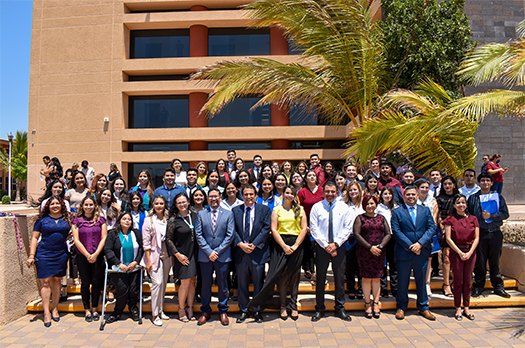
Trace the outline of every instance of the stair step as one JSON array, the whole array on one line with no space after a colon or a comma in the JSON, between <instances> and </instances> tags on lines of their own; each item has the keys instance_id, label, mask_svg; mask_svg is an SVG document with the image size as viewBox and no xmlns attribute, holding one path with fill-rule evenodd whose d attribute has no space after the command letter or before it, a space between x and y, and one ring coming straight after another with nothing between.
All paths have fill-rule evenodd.
<instances>
[{"instance_id":1,"label":"stair step","mask_svg":"<svg viewBox=\"0 0 525 348\"><path fill-rule=\"evenodd\" d=\"M496 295L490 294L477 298L471 298L470 307L520 307L525 306L525 294L514 290L510 290L507 292L513 296L509 300ZM76 295L64 302L58 304L58 309L61 312L84 312L80 295ZM315 296L308 294L300 294L298 302L298 310L304 312L315 311ZM454 308L453 298L446 297L442 295L433 295L430 301L430 305L431 309L442 308ZM168 313L173 313L178 311L178 304L175 296L167 296L165 302L164 311ZM363 300L347 300L345 306L348 311L362 311L364 308ZM388 298L381 298L380 304L381 310L396 310L396 304L395 298L390 297ZM39 312L43 310L41 299L29 303L27 307L28 311L33 312ZM326 310L334 310L333 295L327 293L326 298ZM416 297L415 293L409 293L409 309L416 309ZM143 312L147 313L151 313L151 305L148 295L144 300ZM239 311L238 303L234 301L229 301L230 308L229 312L234 313ZM105 311L109 313L114 309L114 303L107 303ZM218 312L217 306L218 302L214 297L211 306L213 311ZM200 312L200 303L195 303L194 308L194 312ZM101 311L101 305L100 303L97 310ZM278 309L269 308L266 310L278 310Z\"/></svg>"},{"instance_id":2,"label":"stair step","mask_svg":"<svg viewBox=\"0 0 525 348\"><path fill-rule=\"evenodd\" d=\"M308 280L302 280L299 285L299 294L315 294L315 285L312 285ZM504 278L504 285L505 289L513 289L517 287L517 279ZM443 284L442 280L436 280L431 280L431 289L436 292L440 292ZM178 286L173 283L168 283L166 291L166 295L172 295L178 293ZM68 284L68 294L80 294L80 285ZM332 281L327 284L325 288L327 292L335 292L335 283ZM150 294L151 288L151 283L143 283L143 294ZM415 282L412 280L409 286L409 290L416 290ZM485 284L485 289L492 289L491 283L487 280ZM212 285L212 293L217 293L218 289L216 285ZM250 284L250 291L253 291L253 284ZM275 290L277 294L277 286Z\"/></svg>"}]
</instances>

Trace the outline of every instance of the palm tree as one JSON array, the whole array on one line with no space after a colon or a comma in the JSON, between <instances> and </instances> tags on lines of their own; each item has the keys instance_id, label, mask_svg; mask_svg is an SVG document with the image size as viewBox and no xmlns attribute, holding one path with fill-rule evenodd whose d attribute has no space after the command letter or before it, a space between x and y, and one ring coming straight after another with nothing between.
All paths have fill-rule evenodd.
<instances>
[{"instance_id":1,"label":"palm tree","mask_svg":"<svg viewBox=\"0 0 525 348\"><path fill-rule=\"evenodd\" d=\"M477 122L466 117L462 114L451 113L450 108L455 102L443 87L426 78L414 91L400 89L389 92L384 96L380 104L379 117L368 121L352 133L346 155L353 155L358 162L364 163L380 152L398 150L408 155L416 168L427 171L433 168L445 169L449 174L456 176L462 175L465 168L470 168L474 166L477 152L474 139L474 134L478 126Z\"/></svg>"},{"instance_id":2,"label":"palm tree","mask_svg":"<svg viewBox=\"0 0 525 348\"><path fill-rule=\"evenodd\" d=\"M23 182L27 181L27 152L28 148L27 139L28 134L24 130L24 132L17 131L11 146L11 168L12 176L16 181L16 201L20 201L20 189ZM6 149L2 148L0 151L0 162L4 168L8 168L9 164L9 155Z\"/></svg>"},{"instance_id":3,"label":"palm tree","mask_svg":"<svg viewBox=\"0 0 525 348\"><path fill-rule=\"evenodd\" d=\"M221 62L202 68L192 76L192 80L204 80L206 84L216 87L201 111L211 117L236 98L257 95L262 97L254 107L273 104L283 107L299 106L306 111L316 111L330 123L337 125L351 122L357 127L373 116L373 110L380 95L389 89L380 28L374 22L374 14L378 7L377 1L361 0L261 0L244 7L249 17L253 18L255 27L276 27L281 29L289 41L297 48L304 48L299 62L285 64L269 58L248 58Z\"/></svg>"}]
</instances>

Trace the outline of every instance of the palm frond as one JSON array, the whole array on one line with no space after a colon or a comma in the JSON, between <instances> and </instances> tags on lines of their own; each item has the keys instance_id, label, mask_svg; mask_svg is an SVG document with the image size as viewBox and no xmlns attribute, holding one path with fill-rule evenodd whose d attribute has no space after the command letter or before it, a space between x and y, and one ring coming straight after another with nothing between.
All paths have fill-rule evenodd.
<instances>
[{"instance_id":1,"label":"palm frond","mask_svg":"<svg viewBox=\"0 0 525 348\"><path fill-rule=\"evenodd\" d=\"M466 56L465 60L463 61L457 74L459 75L467 82L474 85L478 85L484 82L491 81L498 79L511 58L509 54L509 47L505 44L489 44L477 48Z\"/></svg>"},{"instance_id":2,"label":"palm frond","mask_svg":"<svg viewBox=\"0 0 525 348\"><path fill-rule=\"evenodd\" d=\"M508 44L510 45L508 56L509 54L509 58L502 74L501 78L503 83L507 86L511 87L515 85L520 86L525 86L525 40L521 38L512 41Z\"/></svg>"},{"instance_id":3,"label":"palm frond","mask_svg":"<svg viewBox=\"0 0 525 348\"><path fill-rule=\"evenodd\" d=\"M412 110L415 114L419 114L427 112L435 108L434 102L428 98L427 98L409 90L402 89L398 89L386 93L381 104L387 108L392 107L398 109L408 109Z\"/></svg>"},{"instance_id":4,"label":"palm frond","mask_svg":"<svg viewBox=\"0 0 525 348\"><path fill-rule=\"evenodd\" d=\"M525 20L522 20L521 23L520 21L516 27L516 31L520 38L525 36Z\"/></svg>"},{"instance_id":5,"label":"palm frond","mask_svg":"<svg viewBox=\"0 0 525 348\"><path fill-rule=\"evenodd\" d=\"M434 100L438 104L443 107L445 107L453 101L453 100L443 87L431 79L426 77L417 86L415 91L418 95L428 97Z\"/></svg>"}]
</instances>

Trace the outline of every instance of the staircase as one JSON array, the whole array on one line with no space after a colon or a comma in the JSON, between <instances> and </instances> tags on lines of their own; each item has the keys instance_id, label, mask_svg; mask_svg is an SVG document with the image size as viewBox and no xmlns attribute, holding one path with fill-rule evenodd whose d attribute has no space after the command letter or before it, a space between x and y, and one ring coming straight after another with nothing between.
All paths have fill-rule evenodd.
<instances>
[{"instance_id":1,"label":"staircase","mask_svg":"<svg viewBox=\"0 0 525 348\"><path fill-rule=\"evenodd\" d=\"M477 298L471 298L471 307L514 307L525 306L525 294L516 290L517 286L517 280L505 278L504 283L505 288L512 296L509 300L493 294L490 281L487 281L483 295ZM298 310L304 312L315 311L315 287L303 276L299 286ZM60 312L84 312L80 294L80 286L68 284L68 300L59 304L58 308ZM453 298L443 296L441 288L443 279L435 279L430 283L433 294L430 300L430 309L441 308L454 308ZM170 282L167 287L164 311L168 313L178 312L177 292L179 287ZM334 304L333 300L334 286L332 274L330 270L326 287L326 310L333 310ZM150 283L143 283L143 311L147 313L151 312L150 297ZM364 309L363 300L351 300L347 298L345 306L347 311L360 311ZM391 296L387 298L381 297L380 306L382 310L396 310L396 300ZM412 279L409 289L409 308L414 309L416 305L415 283ZM28 303L27 308L29 312L39 312L43 310L41 299ZM230 299L227 303L231 306L229 312L234 313L240 311L237 302ZM267 305L267 310L278 310L277 293L276 290L273 302ZM212 310L217 313L217 297L212 297ZM114 303L106 303L106 311L111 312L114 307ZM194 312L200 312L200 303L194 303ZM215 284L212 289L214 296L218 292ZM97 307L101 310L101 304Z\"/></svg>"}]
</instances>

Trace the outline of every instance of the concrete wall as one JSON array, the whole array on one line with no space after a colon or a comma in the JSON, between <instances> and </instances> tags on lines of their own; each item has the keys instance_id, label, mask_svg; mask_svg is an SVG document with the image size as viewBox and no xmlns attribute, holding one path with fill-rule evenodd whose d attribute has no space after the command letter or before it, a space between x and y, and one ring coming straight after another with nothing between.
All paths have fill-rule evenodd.
<instances>
[{"instance_id":1,"label":"concrete wall","mask_svg":"<svg viewBox=\"0 0 525 348\"><path fill-rule=\"evenodd\" d=\"M479 172L482 164L482 155L487 154L491 155L498 153L502 155L501 166L510 168L508 172L504 174L504 180L503 195L509 204L525 204L525 196L523 192L525 181L525 157L524 146L525 124L521 121L506 119L500 119L496 117L489 117L481 123L475 136L478 152L475 171ZM503 43L516 37L515 26L525 18L524 8L525 1L521 0L465 0L465 11L469 19L473 33L473 39L477 41L479 46L494 42ZM493 88L502 88L500 85L493 84L480 87L466 89L467 95Z\"/></svg>"},{"instance_id":2,"label":"concrete wall","mask_svg":"<svg viewBox=\"0 0 525 348\"><path fill-rule=\"evenodd\" d=\"M4 325L19 318L27 313L27 303L39 298L39 290L37 284L35 267L28 269L25 263L29 253L29 241L32 235L33 225L36 220L37 214L25 216L21 215L17 217L18 223L20 227L20 232L23 238L24 250L18 252L13 217L0 217L0 325Z\"/></svg>"}]
</instances>

